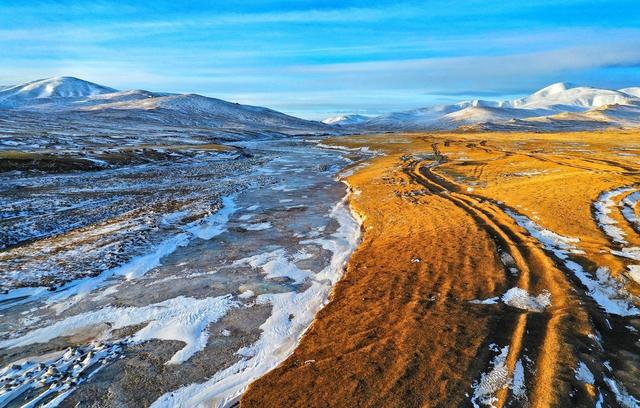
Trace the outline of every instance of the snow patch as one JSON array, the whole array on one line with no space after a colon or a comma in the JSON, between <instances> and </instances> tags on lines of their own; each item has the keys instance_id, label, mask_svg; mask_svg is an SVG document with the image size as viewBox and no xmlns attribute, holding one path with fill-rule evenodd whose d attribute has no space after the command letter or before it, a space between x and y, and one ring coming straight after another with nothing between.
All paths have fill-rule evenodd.
<instances>
[{"instance_id":1,"label":"snow patch","mask_svg":"<svg viewBox=\"0 0 640 408\"><path fill-rule=\"evenodd\" d=\"M480 300L472 300L468 302L474 304L490 305L499 303L500 301L509 306L532 312L544 312L546 308L551 305L551 296L549 292L545 290L541 294L534 296L529 295L527 291L519 287L515 287L510 289L500 297L496 297Z\"/></svg>"},{"instance_id":2,"label":"snow patch","mask_svg":"<svg viewBox=\"0 0 640 408\"><path fill-rule=\"evenodd\" d=\"M249 224L244 224L240 226L246 230L253 231L259 231L268 229L272 228L272 227L271 223L268 222Z\"/></svg>"},{"instance_id":3,"label":"snow patch","mask_svg":"<svg viewBox=\"0 0 640 408\"><path fill-rule=\"evenodd\" d=\"M521 309L533 312L542 312L551 305L551 296L548 291L544 291L537 296L530 296L526 290L516 287L513 288L508 290L501 298L504 303L510 306Z\"/></svg>"},{"instance_id":4,"label":"snow patch","mask_svg":"<svg viewBox=\"0 0 640 408\"><path fill-rule=\"evenodd\" d=\"M108 306L98 310L84 313L69 317L48 326L34 330L16 338L0 341L0 348L6 349L20 347L38 343L45 343L58 337L70 335L91 327L107 324L106 338L114 330L143 323L147 323L145 327L139 330L128 339L133 343L138 343L153 339L182 341L186 344L182 349L176 352L167 363L176 364L184 362L197 352L205 348L209 336L207 326L223 317L231 308L237 307L237 303L231 300L231 294L213 298L198 299L182 296L142 307L130 307L120 308Z\"/></svg>"},{"instance_id":5,"label":"snow patch","mask_svg":"<svg viewBox=\"0 0 640 408\"><path fill-rule=\"evenodd\" d=\"M640 284L640 265L630 265L626 267L628 268L628 274L636 283Z\"/></svg>"},{"instance_id":6,"label":"snow patch","mask_svg":"<svg viewBox=\"0 0 640 408\"><path fill-rule=\"evenodd\" d=\"M58 291L51 293L45 288L35 288L28 291L21 290L13 291L3 296L12 299L24 293L30 294L29 298L19 299L14 302L7 302L6 307L15 306L18 302L22 303L35 300L41 297L46 297L46 302L54 307L58 313L68 309L96 289L104 285L115 276L121 276L128 280L138 279L151 270L161 265L161 259L176 251L178 247L186 246L193 239L198 238L208 240L224 232L230 216L235 210L235 205L233 199L225 196L222 200L223 206L219 211L203 219L189 224L183 228L185 232L180 233L159 243L151 253L135 257L125 264L105 271L97 276L80 279L65 284Z\"/></svg>"},{"instance_id":7,"label":"snow patch","mask_svg":"<svg viewBox=\"0 0 640 408\"><path fill-rule=\"evenodd\" d=\"M238 260L233 263L234 266L248 265L254 268L261 268L268 278L276 278L285 277L293 280L297 285L313 275L311 271L299 269L294 262L290 261L285 249L278 249L273 251L256 255Z\"/></svg>"},{"instance_id":8,"label":"snow patch","mask_svg":"<svg viewBox=\"0 0 640 408\"><path fill-rule=\"evenodd\" d=\"M513 376L513 380L511 386L513 394L516 399L526 399L526 392L525 373L524 366L520 358L516 363L514 370Z\"/></svg>"},{"instance_id":9,"label":"snow patch","mask_svg":"<svg viewBox=\"0 0 640 408\"><path fill-rule=\"evenodd\" d=\"M479 408L482 406L493 407L497 399L494 394L499 390L507 388L510 384L511 380L506 365L506 361L509 351L509 346L506 346L501 349L499 354L493 358L490 364L491 366L489 372L481 374L481 378L472 385L474 391L470 401L475 408Z\"/></svg>"},{"instance_id":10,"label":"snow patch","mask_svg":"<svg viewBox=\"0 0 640 408\"><path fill-rule=\"evenodd\" d=\"M489 298L480 300L476 299L469 301L469 303L474 304L481 304L485 305L496 304L499 302L500 298L501 297L491 297L493 298Z\"/></svg>"},{"instance_id":11,"label":"snow patch","mask_svg":"<svg viewBox=\"0 0 640 408\"><path fill-rule=\"evenodd\" d=\"M620 384L614 380L608 377L604 377L604 381L608 386L610 390L614 393L616 400L622 407L629 408L638 408L640 405L640 401L633 396L629 394L627 390Z\"/></svg>"},{"instance_id":12,"label":"snow patch","mask_svg":"<svg viewBox=\"0 0 640 408\"><path fill-rule=\"evenodd\" d=\"M601 267L597 269L595 279L588 274L581 265L569 259L569 254L576 253L577 249L573 244L580 241L575 238L564 237L541 227L525 216L517 214L506 208L505 213L511 217L533 237L539 241L545 249L551 252L562 261L566 268L572 271L586 288L588 293L597 304L608 313L624 316L638 315L640 311L634 306L622 284L611 277L607 268Z\"/></svg>"},{"instance_id":13,"label":"snow patch","mask_svg":"<svg viewBox=\"0 0 640 408\"><path fill-rule=\"evenodd\" d=\"M580 361L577 368L575 370L575 378L580 381L584 383L593 385L595 383L595 379L593 374L584 362Z\"/></svg>"},{"instance_id":14,"label":"snow patch","mask_svg":"<svg viewBox=\"0 0 640 408\"><path fill-rule=\"evenodd\" d=\"M617 221L609 215L612 211L612 207L617 206L613 198L636 189L629 187L624 187L602 193L594 204L594 210L596 219L603 232L616 243L627 244L624 231L617 226Z\"/></svg>"},{"instance_id":15,"label":"snow patch","mask_svg":"<svg viewBox=\"0 0 640 408\"><path fill-rule=\"evenodd\" d=\"M334 250L329 264L324 270L314 276L313 283L302 293L293 292L261 295L255 301L259 304L272 304L272 314L261 327L262 335L254 345L240 349L237 353L242 359L230 367L217 373L209 380L200 384L193 384L165 394L152 404L153 408L226 406L236 401L249 383L280 363L292 353L302 335L309 326L317 312L325 305L333 285L342 275L345 263L357 244L360 230L359 225L347 209L346 197L332 209L331 216L339 222L339 228L328 241L323 241L323 245Z\"/></svg>"},{"instance_id":16,"label":"snow patch","mask_svg":"<svg viewBox=\"0 0 640 408\"><path fill-rule=\"evenodd\" d=\"M623 204L622 213L625 218L629 222L635 226L636 228L640 228L640 219L635 212L635 208L637 204L640 199L640 190L630 194L622 201Z\"/></svg>"}]
</instances>

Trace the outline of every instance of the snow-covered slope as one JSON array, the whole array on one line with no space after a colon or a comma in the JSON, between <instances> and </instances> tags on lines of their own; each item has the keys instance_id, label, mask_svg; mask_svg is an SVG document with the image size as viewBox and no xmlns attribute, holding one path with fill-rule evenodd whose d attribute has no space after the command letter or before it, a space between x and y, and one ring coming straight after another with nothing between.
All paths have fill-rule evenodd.
<instances>
[{"instance_id":1,"label":"snow-covered slope","mask_svg":"<svg viewBox=\"0 0 640 408\"><path fill-rule=\"evenodd\" d=\"M184 125L231 129L259 131L271 131L287 133L336 133L333 128L321 122L304 120L266 108L238 104L194 94L179 94L157 93L141 90L133 90L121 91L71 77L58 77L0 89L0 109L11 109L17 114L22 111L98 119L140 122L167 125Z\"/></svg>"},{"instance_id":2,"label":"snow-covered slope","mask_svg":"<svg viewBox=\"0 0 640 408\"><path fill-rule=\"evenodd\" d=\"M0 90L0 107L7 107L16 108L41 104L58 100L64 100L90 97L96 95L116 92L117 90L72 77L54 77L56 78L43 79L30 82L24 84L6 87Z\"/></svg>"},{"instance_id":3,"label":"snow-covered slope","mask_svg":"<svg viewBox=\"0 0 640 408\"><path fill-rule=\"evenodd\" d=\"M101 115L106 115L118 111L124 111L155 122L217 127L259 130L263 128L281 131L292 130L314 130L320 132L332 129L323 123L305 120L281 113L267 108L240 104L194 94L181 94L177 95L163 95L140 98L135 98L80 107L78 109L83 112L91 112Z\"/></svg>"},{"instance_id":4,"label":"snow-covered slope","mask_svg":"<svg viewBox=\"0 0 640 408\"><path fill-rule=\"evenodd\" d=\"M365 122L370 118L366 116L355 114L350 114L348 115L342 115L330 117L321 121L324 123L330 125L334 125L347 126L356 125Z\"/></svg>"},{"instance_id":5,"label":"snow-covered slope","mask_svg":"<svg viewBox=\"0 0 640 408\"><path fill-rule=\"evenodd\" d=\"M599 123L605 126L628 127L636 127L640 126L640 105L605 105L588 110L584 112L564 112L543 118L555 121L572 121L576 123L581 122L586 123L588 122Z\"/></svg>"},{"instance_id":6,"label":"snow-covered slope","mask_svg":"<svg viewBox=\"0 0 640 408\"><path fill-rule=\"evenodd\" d=\"M628 88L620 89L619 92L625 93L625 94L639 98L640 98L640 87L632 87Z\"/></svg>"},{"instance_id":7,"label":"snow-covered slope","mask_svg":"<svg viewBox=\"0 0 640 408\"><path fill-rule=\"evenodd\" d=\"M612 90L570 85L566 83L556 83L542 89L526 97L508 101L491 101L477 100L465 101L449 105L440 105L407 111L390 113L375 117L356 125L359 129L372 131L379 130L449 130L464 126L478 126L483 129L568 129L580 129L611 126L622 127L640 126L640 88L627 88L619 90Z\"/></svg>"},{"instance_id":8,"label":"snow-covered slope","mask_svg":"<svg viewBox=\"0 0 640 408\"><path fill-rule=\"evenodd\" d=\"M564 83L557 83L540 90L531 95L524 98L503 103L503 107L511 107L523 109L541 109L571 111L580 111L585 109L608 105L618 104L627 105L637 101L637 98L619 91L593 88L589 87L573 87Z\"/></svg>"},{"instance_id":9,"label":"snow-covered slope","mask_svg":"<svg viewBox=\"0 0 640 408\"><path fill-rule=\"evenodd\" d=\"M362 126L369 129L392 130L396 129L401 125L411 129L414 128L430 128L442 117L450 113L456 112L464 107L457 105L437 105L437 106L422 108L408 111L388 113L371 119L363 123Z\"/></svg>"}]
</instances>

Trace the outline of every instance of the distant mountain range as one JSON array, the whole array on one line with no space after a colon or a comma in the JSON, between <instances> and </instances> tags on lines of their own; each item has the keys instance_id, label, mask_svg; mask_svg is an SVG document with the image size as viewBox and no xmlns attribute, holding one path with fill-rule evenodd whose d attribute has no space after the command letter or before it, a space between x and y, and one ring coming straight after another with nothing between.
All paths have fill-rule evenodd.
<instances>
[{"instance_id":1,"label":"distant mountain range","mask_svg":"<svg viewBox=\"0 0 640 408\"><path fill-rule=\"evenodd\" d=\"M470 100L448 105L439 105L372 117L354 114L328 118L321 122L302 119L266 108L239 104L195 94L175 94L133 90L122 91L72 77L57 77L34 81L19 85L0 87L0 111L9 111L16 115L21 112L97 120L122 121L163 125L194 126L230 130L259 132L266 131L288 134L331 134L391 131L455 130L582 130L612 127L640 127L640 87L611 90L557 83L542 89L524 98L507 101Z\"/></svg>"},{"instance_id":2,"label":"distant mountain range","mask_svg":"<svg viewBox=\"0 0 640 408\"><path fill-rule=\"evenodd\" d=\"M20 112L36 112L54 115L110 120L115 120L165 125L183 125L225 129L259 131L270 131L291 134L317 134L336 133L336 129L321 122L305 120L266 108L239 104L195 94L180 94L158 93L141 90L131 90L121 91L72 77L58 77L34 81L19 85L0 87L0 109L10 110L16 114Z\"/></svg>"},{"instance_id":3,"label":"distant mountain range","mask_svg":"<svg viewBox=\"0 0 640 408\"><path fill-rule=\"evenodd\" d=\"M449 105L440 105L400 112L390 113L375 117L353 120L354 114L325 119L326 123L360 132L367 131L402 131L470 129L485 130L578 130L611 127L640 127L640 87L614 90L572 86L565 83L556 83L523 98L509 101L493 101L479 100L465 101Z\"/></svg>"},{"instance_id":4,"label":"distant mountain range","mask_svg":"<svg viewBox=\"0 0 640 408\"><path fill-rule=\"evenodd\" d=\"M342 115L330 117L322 120L323 123L331 125L357 125L365 122L371 118L363 115L353 114L347 115Z\"/></svg>"}]
</instances>

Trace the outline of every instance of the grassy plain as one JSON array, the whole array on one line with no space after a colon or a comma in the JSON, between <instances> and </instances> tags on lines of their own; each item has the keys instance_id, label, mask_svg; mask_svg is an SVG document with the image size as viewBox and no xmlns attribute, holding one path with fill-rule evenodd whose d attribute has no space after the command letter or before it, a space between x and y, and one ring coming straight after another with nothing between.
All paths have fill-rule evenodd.
<instances>
[{"instance_id":1,"label":"grassy plain","mask_svg":"<svg viewBox=\"0 0 640 408\"><path fill-rule=\"evenodd\" d=\"M625 218L623 201L640 188L640 131L607 131L578 133L443 133L365 135L331 139L323 143L351 149L369 148L380 154L348 170L344 177L351 189L350 204L363 220L363 240L349 262L344 278L336 285L331 302L319 313L292 356L277 368L251 385L242 400L242 406L395 406L463 406L490 401L496 406L593 406L598 398L615 404L621 398L610 382L632 395L640 395L640 320L631 314L605 312L603 302L620 302L633 306L640 294L639 277L628 267L640 262L629 255L640 243L635 202L627 205ZM525 310L499 298L515 286L534 296L549 293L551 302L543 311ZM624 239L616 241L600 218L596 204L603 193L627 186L627 191L612 194L605 214ZM588 382L575 371L583 363L595 379ZM536 225L542 236L537 236L523 226L522 219ZM582 281L571 265L573 261L584 273ZM477 299L497 298L494 302L477 303ZM496 355L507 347L503 360Z\"/></svg>"}]
</instances>

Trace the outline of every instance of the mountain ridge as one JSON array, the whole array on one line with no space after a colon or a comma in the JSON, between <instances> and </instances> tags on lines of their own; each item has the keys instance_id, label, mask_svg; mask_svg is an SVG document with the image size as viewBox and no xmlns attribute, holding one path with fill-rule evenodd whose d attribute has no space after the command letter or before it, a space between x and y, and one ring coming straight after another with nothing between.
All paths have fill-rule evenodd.
<instances>
[{"instance_id":1,"label":"mountain ridge","mask_svg":"<svg viewBox=\"0 0 640 408\"><path fill-rule=\"evenodd\" d=\"M119 90L69 76L62 76L32 81L23 84L0 87L0 109L8 109L16 112L25 111L64 115L89 115L98 119L113 119L157 124L194 125L207 127L258 131L263 130L294 134L355 133L381 131L455 130L459 128L498 129L550 130L571 128L640 127L640 87L630 87L616 90L574 85L566 82L554 83L519 99L500 101L476 99L383 114L372 117L356 114L344 114L325 119L321 122L299 118L265 107L240 104L193 93L181 94L154 92L139 89Z\"/></svg>"},{"instance_id":2,"label":"mountain ridge","mask_svg":"<svg viewBox=\"0 0 640 408\"><path fill-rule=\"evenodd\" d=\"M494 128L499 129L519 127L523 129L552 130L574 126L580 129L586 127L640 127L640 87L634 87L614 90L583 86L578 86L564 82L557 82L519 99L503 101L494 101L478 99L383 114L359 123L344 125L338 121L331 124L346 126L355 131L410 131L433 130L453 130L463 127L475 126L483 130Z\"/></svg>"},{"instance_id":3,"label":"mountain ridge","mask_svg":"<svg viewBox=\"0 0 640 408\"><path fill-rule=\"evenodd\" d=\"M177 94L153 92L144 90L127 90L121 91L77 78L65 76L33 81L22 84L0 88L0 109L7 109L16 112L35 112L56 115L89 115L97 119L114 119L156 124L201 126L217 128L259 131L273 131L290 134L313 134L336 133L335 129L324 123L302 119L264 107L240 104L196 94Z\"/></svg>"}]
</instances>

